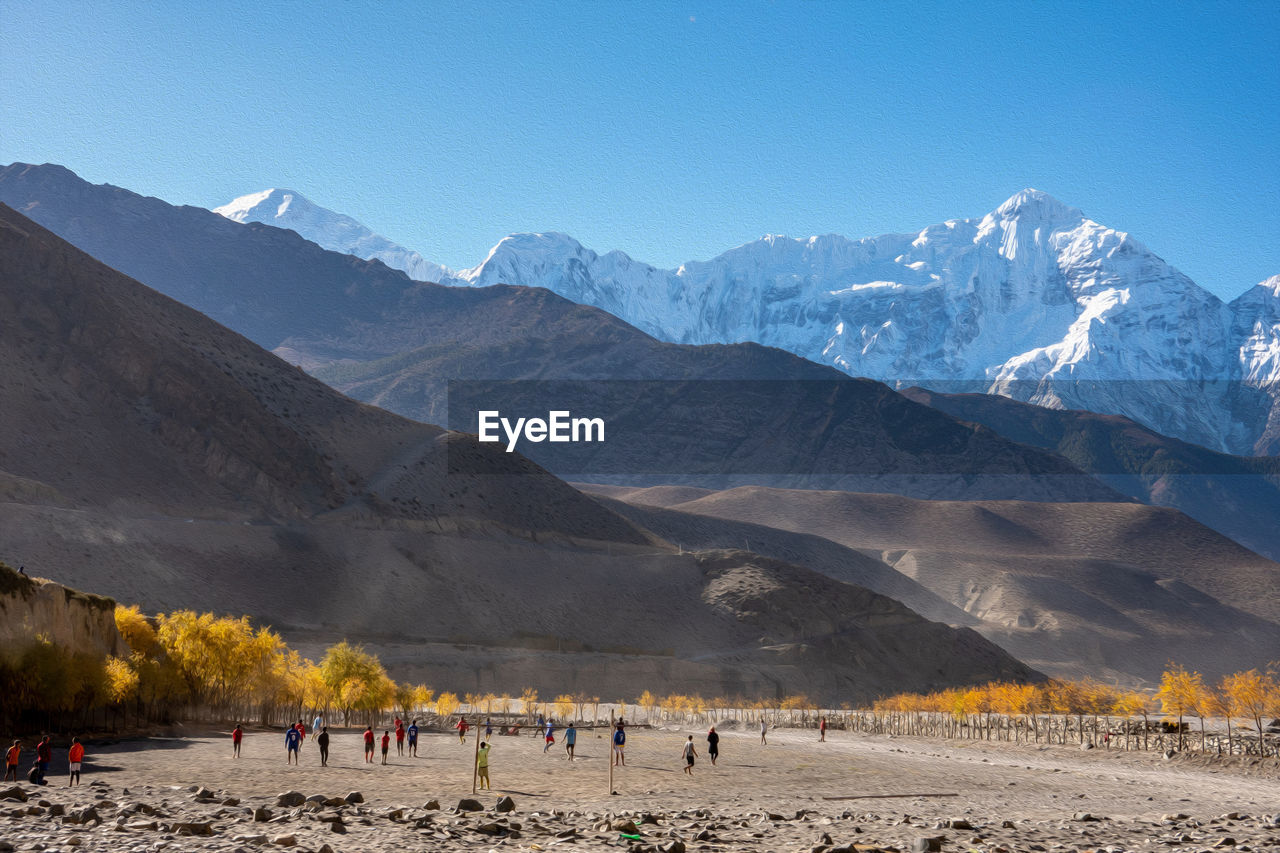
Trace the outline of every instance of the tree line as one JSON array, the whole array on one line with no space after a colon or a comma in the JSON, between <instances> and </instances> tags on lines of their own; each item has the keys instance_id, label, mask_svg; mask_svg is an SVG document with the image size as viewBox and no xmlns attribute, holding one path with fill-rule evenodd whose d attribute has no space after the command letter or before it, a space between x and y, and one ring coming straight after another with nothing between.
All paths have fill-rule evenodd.
<instances>
[{"instance_id":1,"label":"tree line","mask_svg":"<svg viewBox=\"0 0 1280 853\"><path fill-rule=\"evenodd\" d=\"M1090 681L1051 680L1041 684L993 683L926 693L904 693L878 700L869 713L861 712L846 721L847 726L869 732L1087 745L1131 749L1184 750L1258 756L1280 755L1280 735L1267 732L1267 722L1280 716L1280 680L1274 670L1249 669L1224 676L1215 684L1206 683L1203 675L1171 662L1154 691L1132 690ZM1220 718L1226 726L1209 732L1207 721ZM1187 718L1196 718L1199 731L1191 731Z\"/></svg>"},{"instance_id":2,"label":"tree line","mask_svg":"<svg viewBox=\"0 0 1280 853\"><path fill-rule=\"evenodd\" d=\"M376 724L386 713L444 721L459 712L503 718L541 716L562 722L601 720L601 697L577 693L541 700L536 689L527 686L518 695L436 692L425 685L392 680L376 656L344 640L327 648L318 662L302 656L267 626L254 627L249 618L182 610L148 616L136 606L115 605L114 620L129 654L103 657L69 650L40 635L25 647L0 656L0 721L7 731L115 729L181 719L232 721L273 725L321 714L333 725ZM1268 738L1265 721L1280 716L1280 681L1274 671L1251 670L1233 673L1210 686L1200 674L1171 663L1156 690L1143 692L1090 681L1052 680L1037 684L997 682L925 693L904 693L880 699L869 708L821 709L801 694L768 700L674 694L659 696L647 690L633 700L606 700L606 709L644 722L715 723L732 720L806 726L826 716L829 727L877 733L1090 745L1131 749L1195 749L1230 754L1276 755L1280 738ZM1205 728L1209 718L1225 719L1225 732ZM1190 730L1186 718L1199 721L1198 733Z\"/></svg>"}]
</instances>

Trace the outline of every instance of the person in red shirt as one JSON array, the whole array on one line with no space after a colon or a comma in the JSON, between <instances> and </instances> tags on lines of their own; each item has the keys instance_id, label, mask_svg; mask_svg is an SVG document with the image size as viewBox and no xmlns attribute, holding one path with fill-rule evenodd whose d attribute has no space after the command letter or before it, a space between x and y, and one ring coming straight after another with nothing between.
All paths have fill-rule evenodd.
<instances>
[{"instance_id":1,"label":"person in red shirt","mask_svg":"<svg viewBox=\"0 0 1280 853\"><path fill-rule=\"evenodd\" d=\"M47 784L46 777L47 772L52 759L52 748L49 735L45 735L39 743L36 749L37 763L37 775L36 784L41 785Z\"/></svg>"},{"instance_id":2,"label":"person in red shirt","mask_svg":"<svg viewBox=\"0 0 1280 853\"><path fill-rule=\"evenodd\" d=\"M231 733L233 745L233 758L240 758L241 745L243 737L243 731L241 725L237 724Z\"/></svg>"},{"instance_id":3,"label":"person in red shirt","mask_svg":"<svg viewBox=\"0 0 1280 853\"><path fill-rule=\"evenodd\" d=\"M390 739L390 732L385 730L381 740L381 762L384 766L388 763L387 759L389 750Z\"/></svg>"},{"instance_id":4,"label":"person in red shirt","mask_svg":"<svg viewBox=\"0 0 1280 853\"><path fill-rule=\"evenodd\" d=\"M456 725L456 727L459 731L460 743L464 743L469 726L464 716L462 717Z\"/></svg>"},{"instance_id":5,"label":"person in red shirt","mask_svg":"<svg viewBox=\"0 0 1280 853\"><path fill-rule=\"evenodd\" d=\"M305 740L306 734L306 729L302 720L298 720L294 727L299 733L299 742L300 746Z\"/></svg>"},{"instance_id":6,"label":"person in red shirt","mask_svg":"<svg viewBox=\"0 0 1280 853\"><path fill-rule=\"evenodd\" d=\"M77 738L73 738L68 755L69 767L70 769L68 786L79 785L81 776L81 766L84 756L85 751L83 746Z\"/></svg>"},{"instance_id":7,"label":"person in red shirt","mask_svg":"<svg viewBox=\"0 0 1280 853\"><path fill-rule=\"evenodd\" d=\"M375 737L373 732L371 726L367 726L363 736L364 738L364 751L366 763L373 763L374 743Z\"/></svg>"},{"instance_id":8,"label":"person in red shirt","mask_svg":"<svg viewBox=\"0 0 1280 853\"><path fill-rule=\"evenodd\" d=\"M403 756L404 750L405 729L401 720L398 717L396 720L395 735L398 754Z\"/></svg>"},{"instance_id":9,"label":"person in red shirt","mask_svg":"<svg viewBox=\"0 0 1280 853\"><path fill-rule=\"evenodd\" d=\"M4 781L9 781L11 776L14 782L18 782L18 766L20 761L21 747L19 740L14 740L12 746L7 750L6 757L6 767Z\"/></svg>"},{"instance_id":10,"label":"person in red shirt","mask_svg":"<svg viewBox=\"0 0 1280 853\"><path fill-rule=\"evenodd\" d=\"M819 729L820 733L820 742L825 742L825 737L827 726L826 718L823 716L820 721Z\"/></svg>"}]
</instances>

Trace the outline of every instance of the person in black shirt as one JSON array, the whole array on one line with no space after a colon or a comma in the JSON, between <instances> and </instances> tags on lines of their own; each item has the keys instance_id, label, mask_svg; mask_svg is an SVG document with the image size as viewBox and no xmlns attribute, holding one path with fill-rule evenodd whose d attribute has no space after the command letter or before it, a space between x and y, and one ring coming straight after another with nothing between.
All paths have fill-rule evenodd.
<instances>
[{"instance_id":1,"label":"person in black shirt","mask_svg":"<svg viewBox=\"0 0 1280 853\"><path fill-rule=\"evenodd\" d=\"M322 767L327 766L327 761L329 753L329 736L327 730L327 726L323 726L316 740L319 747Z\"/></svg>"}]
</instances>

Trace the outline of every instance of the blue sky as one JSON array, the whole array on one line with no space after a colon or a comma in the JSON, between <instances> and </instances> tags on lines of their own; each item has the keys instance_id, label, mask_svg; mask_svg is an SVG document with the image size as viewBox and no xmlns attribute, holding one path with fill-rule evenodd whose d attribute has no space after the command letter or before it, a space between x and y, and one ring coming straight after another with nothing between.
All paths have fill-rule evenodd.
<instances>
[{"instance_id":1,"label":"blue sky","mask_svg":"<svg viewBox=\"0 0 1280 853\"><path fill-rule=\"evenodd\" d=\"M767 233L871 235L984 213L1024 186L1035 186L1136 237L1216 294L1230 298L1280 267L1280 4L820 3L281 3L277 4L85 3L0 0L0 161L60 162L93 182L108 182L178 203L213 206L264 187L289 187L449 266L474 265L505 233L562 230L601 252L616 248L661 267L706 258Z\"/></svg>"}]
</instances>

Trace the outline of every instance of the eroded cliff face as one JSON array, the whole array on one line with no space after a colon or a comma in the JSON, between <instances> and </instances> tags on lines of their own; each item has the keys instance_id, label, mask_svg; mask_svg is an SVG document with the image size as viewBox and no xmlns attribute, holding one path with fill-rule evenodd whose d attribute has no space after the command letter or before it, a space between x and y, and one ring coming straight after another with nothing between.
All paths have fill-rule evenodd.
<instances>
[{"instance_id":1,"label":"eroded cliff face","mask_svg":"<svg viewBox=\"0 0 1280 853\"><path fill-rule=\"evenodd\" d=\"M128 649L116 626L114 617L115 601L106 597L82 592L45 579L27 577L0 562L0 656L19 654L40 637L70 651L102 656L110 655L127 656Z\"/></svg>"}]
</instances>

